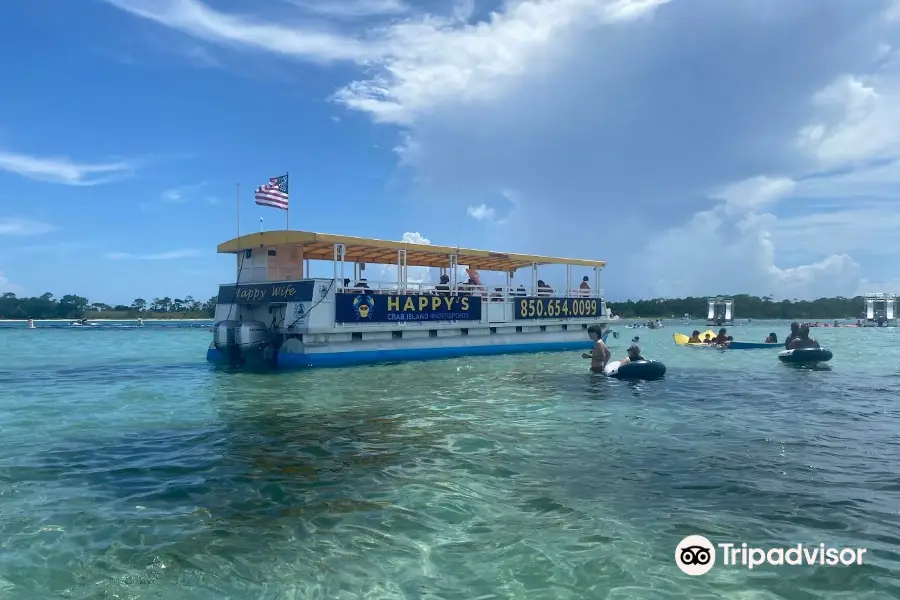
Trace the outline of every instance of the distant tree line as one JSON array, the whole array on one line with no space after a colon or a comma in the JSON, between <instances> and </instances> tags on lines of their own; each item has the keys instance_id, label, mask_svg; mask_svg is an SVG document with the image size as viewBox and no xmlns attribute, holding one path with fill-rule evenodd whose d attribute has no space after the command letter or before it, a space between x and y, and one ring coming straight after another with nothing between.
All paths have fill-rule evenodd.
<instances>
[{"instance_id":1,"label":"distant tree line","mask_svg":"<svg viewBox=\"0 0 900 600\"><path fill-rule=\"evenodd\" d=\"M100 302L92 302L87 298L70 294L57 299L50 292L37 297L18 297L12 293L4 293L0 298L0 319L38 319L101 318L113 319L134 318L213 318L216 304L215 296L204 302L198 301L189 296L182 299L168 297L154 298L151 302L138 297L129 305L112 305ZM739 319L826 319L861 318L864 313L864 299L860 296L849 298L843 297L825 298L809 301L796 299L775 301L769 296L760 297L741 294L732 296L735 302L735 317ZM707 314L707 297L689 297L673 299L631 300L624 302L608 302L608 307L616 314L624 318L679 318L688 313L694 318L703 319Z\"/></svg>"},{"instance_id":2,"label":"distant tree line","mask_svg":"<svg viewBox=\"0 0 900 600\"><path fill-rule=\"evenodd\" d=\"M137 298L129 305L113 305L100 302L92 302L87 298L70 294L65 295L58 299L50 292L37 297L18 297L13 293L4 293L0 298L0 319L46 319L103 318L108 319L145 318L213 318L216 304L216 296L204 302L194 300L190 295L182 299L168 297L156 298L149 302L141 298Z\"/></svg>"},{"instance_id":3,"label":"distant tree line","mask_svg":"<svg viewBox=\"0 0 900 600\"><path fill-rule=\"evenodd\" d=\"M797 299L774 301L770 295L762 297L741 294L730 296L734 301L735 319L788 319L792 320L815 319L858 319L863 317L865 309L863 296L848 298L844 297L822 298L810 301ZM697 319L705 319L707 315L708 297L688 297L645 300L631 300L624 302L607 302L608 307L616 314L624 318L680 318L686 313Z\"/></svg>"}]
</instances>

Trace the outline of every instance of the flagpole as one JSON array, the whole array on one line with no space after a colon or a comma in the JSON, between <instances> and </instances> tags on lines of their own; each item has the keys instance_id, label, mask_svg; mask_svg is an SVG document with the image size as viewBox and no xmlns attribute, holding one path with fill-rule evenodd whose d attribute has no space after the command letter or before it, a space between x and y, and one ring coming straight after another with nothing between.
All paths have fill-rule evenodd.
<instances>
[{"instance_id":1,"label":"flagpole","mask_svg":"<svg viewBox=\"0 0 900 600\"><path fill-rule=\"evenodd\" d=\"M239 200L240 196L240 184L236 182L236 203L237 225L237 237L240 238L240 204Z\"/></svg>"},{"instance_id":2,"label":"flagpole","mask_svg":"<svg viewBox=\"0 0 900 600\"><path fill-rule=\"evenodd\" d=\"M288 203L286 209L286 214L285 229L289 231L289 209L290 205L289 194L289 174L286 170L285 176L285 180L286 186L288 190Z\"/></svg>"}]
</instances>

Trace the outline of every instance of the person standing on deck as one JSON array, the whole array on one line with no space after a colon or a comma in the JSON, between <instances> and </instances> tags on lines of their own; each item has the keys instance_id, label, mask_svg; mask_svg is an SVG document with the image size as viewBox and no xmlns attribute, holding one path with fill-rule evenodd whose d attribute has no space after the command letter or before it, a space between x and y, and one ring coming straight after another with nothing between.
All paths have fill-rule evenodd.
<instances>
[{"instance_id":1,"label":"person standing on deck","mask_svg":"<svg viewBox=\"0 0 900 600\"><path fill-rule=\"evenodd\" d=\"M611 353L602 340L604 330L601 325L591 325L588 329L588 334L594 345L591 352L581 354L584 359L591 359L591 363L590 370L595 373L603 373L603 370L611 357Z\"/></svg>"},{"instance_id":2,"label":"person standing on deck","mask_svg":"<svg viewBox=\"0 0 900 600\"><path fill-rule=\"evenodd\" d=\"M579 287L580 289L580 295L586 297L590 296L590 292L591 288L589 284L589 276L584 276L582 281Z\"/></svg>"}]
</instances>

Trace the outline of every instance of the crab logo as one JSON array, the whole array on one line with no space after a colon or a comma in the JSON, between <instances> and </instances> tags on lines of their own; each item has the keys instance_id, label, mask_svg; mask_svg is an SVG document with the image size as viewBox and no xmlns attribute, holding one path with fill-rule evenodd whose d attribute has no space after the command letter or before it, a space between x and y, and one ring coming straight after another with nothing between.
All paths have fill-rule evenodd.
<instances>
[{"instance_id":1,"label":"crab logo","mask_svg":"<svg viewBox=\"0 0 900 600\"><path fill-rule=\"evenodd\" d=\"M358 319L361 320L368 320L371 316L371 312L374 308L374 302L373 298L367 295L361 295L353 299L353 307Z\"/></svg>"},{"instance_id":2,"label":"crab logo","mask_svg":"<svg viewBox=\"0 0 900 600\"><path fill-rule=\"evenodd\" d=\"M305 322L306 313L303 304L299 302L295 304L293 316L294 318L294 324L301 324Z\"/></svg>"}]
</instances>

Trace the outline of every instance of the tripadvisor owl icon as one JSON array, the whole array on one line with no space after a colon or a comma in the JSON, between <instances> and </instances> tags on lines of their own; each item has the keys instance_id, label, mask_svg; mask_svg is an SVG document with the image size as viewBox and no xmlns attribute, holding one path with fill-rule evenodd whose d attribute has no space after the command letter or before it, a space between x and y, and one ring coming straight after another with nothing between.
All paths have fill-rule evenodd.
<instances>
[{"instance_id":1,"label":"tripadvisor owl icon","mask_svg":"<svg viewBox=\"0 0 900 600\"><path fill-rule=\"evenodd\" d=\"M715 564L716 558L714 545L705 537L697 535L691 535L684 538L677 546L675 552L675 561L678 567L686 574L692 576L697 576L705 574L710 571Z\"/></svg>"}]
</instances>

